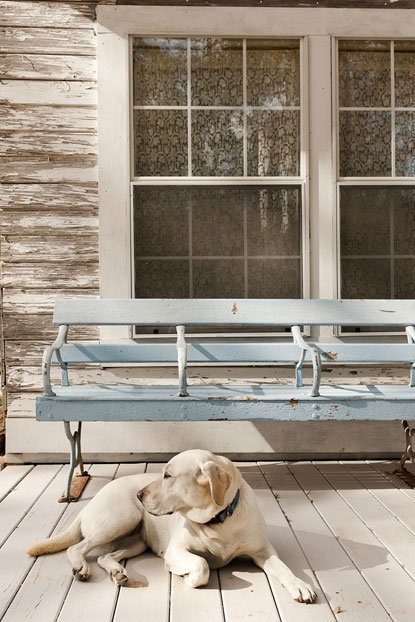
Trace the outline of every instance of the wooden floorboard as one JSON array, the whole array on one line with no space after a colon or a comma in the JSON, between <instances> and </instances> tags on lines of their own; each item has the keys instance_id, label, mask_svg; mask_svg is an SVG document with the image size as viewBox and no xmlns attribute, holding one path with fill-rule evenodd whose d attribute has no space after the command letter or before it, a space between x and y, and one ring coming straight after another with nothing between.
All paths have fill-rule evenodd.
<instances>
[{"instance_id":1,"label":"wooden floorboard","mask_svg":"<svg viewBox=\"0 0 415 622\"><path fill-rule=\"evenodd\" d=\"M147 588L121 588L115 612L114 622L132 622L136 620L143 622L169 622L170 582L170 575L165 570L163 560L146 551L142 556L128 560L127 565L129 576L139 580L145 580L149 582ZM195 622L197 622L197 616L195 616Z\"/></svg>"},{"instance_id":2,"label":"wooden floorboard","mask_svg":"<svg viewBox=\"0 0 415 622\"><path fill-rule=\"evenodd\" d=\"M34 468L33 465L19 465L12 468L6 468L0 471L0 500L1 502L9 492L15 488L15 487L27 474L30 471Z\"/></svg>"},{"instance_id":3,"label":"wooden floorboard","mask_svg":"<svg viewBox=\"0 0 415 622\"><path fill-rule=\"evenodd\" d=\"M16 486L6 497L1 504L2 512L0 524L0 545L3 544L45 489L61 468L61 465L39 465L31 471Z\"/></svg>"},{"instance_id":4,"label":"wooden floorboard","mask_svg":"<svg viewBox=\"0 0 415 622\"><path fill-rule=\"evenodd\" d=\"M219 576L226 622L249 622L253 620L260 622L280 622L280 617L276 608L267 578L263 572L250 561L237 559L232 561L228 566L219 570Z\"/></svg>"},{"instance_id":5,"label":"wooden floorboard","mask_svg":"<svg viewBox=\"0 0 415 622\"><path fill-rule=\"evenodd\" d=\"M396 463L390 461L292 462L239 463L242 474L252 487L266 522L270 539L282 559L300 577L313 584L319 599L313 606L298 604L274 579L268 579L250 560L238 559L219 571L212 571L209 584L203 588L195 590L188 587L181 577L171 577L164 567L164 562L149 552L126 562L130 578L148 582L148 587L117 587L96 563L98 551L88 557L92 572L91 579L85 583L74 581L65 552L34 559L25 552L34 542L65 529L93 495L111 479L142 472L159 473L163 467L162 463L144 464L104 464L91 466L91 478L79 502L72 504L58 504L57 500L65 486L68 467L60 465L8 466L0 474L0 600L0 622L169 622L335 622L413 622L415 612L415 491L393 474Z\"/></svg>"},{"instance_id":6,"label":"wooden floorboard","mask_svg":"<svg viewBox=\"0 0 415 622\"><path fill-rule=\"evenodd\" d=\"M224 618L219 583L218 572L214 569L211 573L208 585L198 590L188 587L182 578L177 576L172 576L171 585L171 607L170 622L184 622L188 620L197 620L197 622L223 622ZM197 611L197 616L194 615Z\"/></svg>"}]
</instances>

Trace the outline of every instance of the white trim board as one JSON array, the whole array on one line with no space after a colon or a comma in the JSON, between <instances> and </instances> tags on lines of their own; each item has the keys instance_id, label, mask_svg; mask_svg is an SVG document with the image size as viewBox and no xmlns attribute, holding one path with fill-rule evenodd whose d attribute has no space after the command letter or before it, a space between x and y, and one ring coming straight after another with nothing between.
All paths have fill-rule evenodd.
<instances>
[{"instance_id":1,"label":"white trim board","mask_svg":"<svg viewBox=\"0 0 415 622\"><path fill-rule=\"evenodd\" d=\"M127 461L141 460L145 456L160 459L190 448L204 448L216 453L227 455L233 459L330 459L340 456L344 458L393 458L400 457L404 448L404 434L400 422L236 422L122 422L118 423L86 422L82 430L82 447L85 460L102 461L118 460ZM51 462L67 460L69 453L69 443L64 433L64 427L61 422L39 422L34 419L21 417L6 419L6 461L12 463L28 461Z\"/></svg>"},{"instance_id":2,"label":"white trim board","mask_svg":"<svg viewBox=\"0 0 415 622\"><path fill-rule=\"evenodd\" d=\"M97 34L112 32L125 36L130 34L143 35L156 32L160 35L187 35L191 34L225 36L259 36L264 33L270 36L304 36L308 35L346 37L385 37L414 38L415 30L415 10L405 10L404 15L401 10L331 9L315 8L231 7L202 7L142 6L113 6L99 5L97 9Z\"/></svg>"}]
</instances>

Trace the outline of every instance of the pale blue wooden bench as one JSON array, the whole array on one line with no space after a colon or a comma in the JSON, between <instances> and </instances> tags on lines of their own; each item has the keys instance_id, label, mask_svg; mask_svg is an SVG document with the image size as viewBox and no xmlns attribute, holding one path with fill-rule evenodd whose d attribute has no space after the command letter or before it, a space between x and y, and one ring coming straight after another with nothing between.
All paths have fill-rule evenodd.
<instances>
[{"instance_id":1,"label":"pale blue wooden bench","mask_svg":"<svg viewBox=\"0 0 415 622\"><path fill-rule=\"evenodd\" d=\"M71 500L70 485L74 469L78 464L83 472L81 449L81 425L83 421L198 421L208 420L249 421L405 420L414 418L415 382L415 300L389 300L191 299L139 299L131 300L85 299L56 299L54 321L59 328L57 340L44 351L42 366L44 393L37 398L36 417L42 421L63 421L71 447L71 465L66 496L62 500ZM67 365L87 363L106 365L141 363L175 363L178 367L178 386L70 386ZM295 370L293 386L280 386L277 379L274 386L187 386L186 363L242 363L292 364ZM410 371L408 386L321 385L322 363L407 363ZM68 328L75 325L128 325L177 327L177 343L147 343L117 344L67 343ZM303 339L302 326L322 326L401 327L407 335L407 343L310 343ZM283 326L291 331L292 339L289 343L270 338L222 339L206 338L202 341L193 338L186 344L186 327L225 327ZM61 386L51 386L50 374L51 364L60 364L62 376ZM406 425L406 451L401 460L401 467L408 457L413 459L411 440L413 431ZM312 386L303 386L303 364L313 364ZM78 429L72 434L70 426L71 421L78 422Z\"/></svg>"}]
</instances>

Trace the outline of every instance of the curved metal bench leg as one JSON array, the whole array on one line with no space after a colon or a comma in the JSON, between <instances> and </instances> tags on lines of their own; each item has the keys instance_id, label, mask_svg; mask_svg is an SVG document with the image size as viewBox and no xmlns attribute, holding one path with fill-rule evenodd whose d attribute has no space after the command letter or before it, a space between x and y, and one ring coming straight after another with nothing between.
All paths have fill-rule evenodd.
<instances>
[{"instance_id":1,"label":"curved metal bench leg","mask_svg":"<svg viewBox=\"0 0 415 622\"><path fill-rule=\"evenodd\" d=\"M81 438L82 422L78 422L78 429L74 434L75 439L76 443L76 462L79 467L80 475L84 476L89 474L85 471L82 455L81 452Z\"/></svg>"},{"instance_id":2,"label":"curved metal bench leg","mask_svg":"<svg viewBox=\"0 0 415 622\"><path fill-rule=\"evenodd\" d=\"M415 428L410 428L407 421L401 421L405 431L405 450L401 458L399 466L396 470L398 472L405 471L405 462L408 460L415 463L415 455L413 443L413 437L415 437Z\"/></svg>"},{"instance_id":3,"label":"curved metal bench leg","mask_svg":"<svg viewBox=\"0 0 415 622\"><path fill-rule=\"evenodd\" d=\"M79 497L89 478L89 474L85 471L81 451L81 436L82 422L78 422L78 428L73 434L71 431L70 422L64 421L65 433L70 443L71 448L70 459L70 465L66 490L66 495L59 498L58 502L67 502L76 501ZM80 469L80 474L75 477L77 477L76 486L71 485L75 483L74 476L74 470L78 465ZM70 491L72 487L74 491Z\"/></svg>"}]
</instances>

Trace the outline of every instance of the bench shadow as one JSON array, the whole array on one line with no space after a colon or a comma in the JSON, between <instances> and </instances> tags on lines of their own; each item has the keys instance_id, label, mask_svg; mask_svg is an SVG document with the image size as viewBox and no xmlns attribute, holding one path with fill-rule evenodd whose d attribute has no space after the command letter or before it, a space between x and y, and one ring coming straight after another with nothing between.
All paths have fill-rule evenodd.
<instances>
[{"instance_id":1,"label":"bench shadow","mask_svg":"<svg viewBox=\"0 0 415 622\"><path fill-rule=\"evenodd\" d=\"M373 490L396 489L409 490L408 484L393 473L393 468L398 467L398 461L376 461L376 469L372 469L366 462L347 462L348 470L344 469L336 460L329 459L325 460L319 459L317 471L309 461L281 460L265 460L258 460L262 471L267 479L271 482L273 478L277 478L277 485L272 484L272 488L276 490L277 498L279 491L301 492L299 484L294 477L300 481L313 474L312 485L304 487L308 492L330 490L349 490L366 489ZM254 489L265 490L269 489L269 485L262 475L258 476L258 471L256 462L246 463L238 462L237 466L245 480L252 485L250 480L254 478ZM287 467L291 472L287 475ZM411 471L411 464L407 466ZM334 482L332 486L328 480Z\"/></svg>"}]
</instances>

